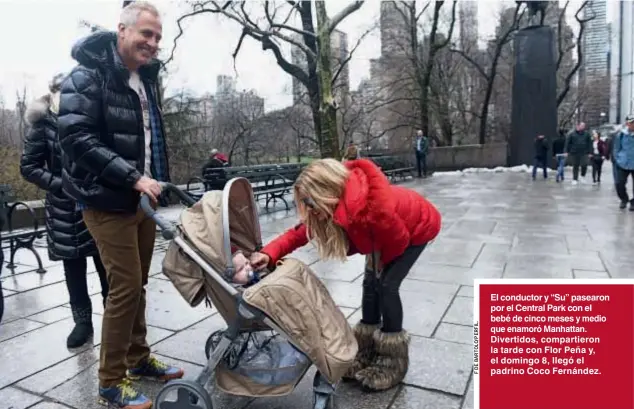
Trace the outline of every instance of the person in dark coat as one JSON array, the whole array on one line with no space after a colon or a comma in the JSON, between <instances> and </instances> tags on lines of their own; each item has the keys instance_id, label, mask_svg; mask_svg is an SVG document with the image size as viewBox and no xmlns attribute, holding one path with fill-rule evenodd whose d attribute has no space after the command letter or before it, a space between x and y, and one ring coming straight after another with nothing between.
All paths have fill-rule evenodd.
<instances>
[{"instance_id":1,"label":"person in dark coat","mask_svg":"<svg viewBox=\"0 0 634 409\"><path fill-rule=\"evenodd\" d=\"M212 149L210 153L209 159L205 163L202 168L203 177L208 169L220 168L226 166L227 162L225 156L219 153L217 149Z\"/></svg>"},{"instance_id":2,"label":"person in dark coat","mask_svg":"<svg viewBox=\"0 0 634 409\"><path fill-rule=\"evenodd\" d=\"M87 257L92 257L100 279L104 304L108 293L108 284L103 266L93 239L83 221L81 212L77 210L75 201L65 194L62 188L62 167L60 146L57 137L57 116L59 100L59 91L63 76L58 74L50 83L50 93L34 101L27 109L25 119L31 127L25 138L24 150L21 158L20 169L22 177L46 191L45 205L47 236L49 258L55 262L62 259L75 327L67 338L67 347L76 348L86 343L93 334L92 315L92 306L87 287Z\"/></svg>"},{"instance_id":3,"label":"person in dark coat","mask_svg":"<svg viewBox=\"0 0 634 409\"><path fill-rule=\"evenodd\" d=\"M532 173L532 179L535 180L538 166L543 168L543 175L544 179L547 179L547 173L548 151L549 149L548 142L544 135L538 135L534 142L534 147L535 151L533 168Z\"/></svg>"},{"instance_id":4,"label":"person in dark coat","mask_svg":"<svg viewBox=\"0 0 634 409\"><path fill-rule=\"evenodd\" d=\"M601 183L601 178L603 162L609 155L608 150L606 143L601 139L601 135L597 130L593 131L592 154L591 160L592 166L592 170L593 184Z\"/></svg>"},{"instance_id":5,"label":"person in dark coat","mask_svg":"<svg viewBox=\"0 0 634 409\"><path fill-rule=\"evenodd\" d=\"M581 171L582 182L584 181L586 176L588 160L591 156L592 150L592 139L586 128L586 124L582 122L577 125L576 129L569 133L566 140L565 151L572 160L573 170L573 184L577 184L579 179L579 171Z\"/></svg>"},{"instance_id":6,"label":"person in dark coat","mask_svg":"<svg viewBox=\"0 0 634 409\"><path fill-rule=\"evenodd\" d=\"M202 168L202 177L206 185L205 190L223 190L227 181L222 172L210 172L210 170L228 166L228 161L225 155L219 153L217 149L212 149L209 158Z\"/></svg>"}]
</instances>

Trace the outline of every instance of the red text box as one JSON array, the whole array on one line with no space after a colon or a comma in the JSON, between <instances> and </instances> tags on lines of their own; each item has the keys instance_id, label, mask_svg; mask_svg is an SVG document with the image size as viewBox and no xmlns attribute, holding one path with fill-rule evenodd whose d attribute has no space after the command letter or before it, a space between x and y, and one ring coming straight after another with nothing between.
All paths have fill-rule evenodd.
<instances>
[{"instance_id":1,"label":"red text box","mask_svg":"<svg viewBox=\"0 0 634 409\"><path fill-rule=\"evenodd\" d=\"M478 290L478 324L477 369L480 409L634 409L634 284L503 284L480 284Z\"/></svg>"}]
</instances>

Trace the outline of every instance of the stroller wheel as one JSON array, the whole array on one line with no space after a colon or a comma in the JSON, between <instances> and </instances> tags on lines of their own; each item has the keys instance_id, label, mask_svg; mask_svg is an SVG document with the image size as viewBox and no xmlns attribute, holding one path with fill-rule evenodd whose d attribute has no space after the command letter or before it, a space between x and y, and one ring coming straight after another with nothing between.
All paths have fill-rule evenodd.
<instances>
[{"instance_id":1,"label":"stroller wheel","mask_svg":"<svg viewBox=\"0 0 634 409\"><path fill-rule=\"evenodd\" d=\"M161 389L156 397L155 404L155 409L213 409L213 405L210 396L203 386L193 381L178 379L169 382Z\"/></svg>"},{"instance_id":2,"label":"stroller wheel","mask_svg":"<svg viewBox=\"0 0 634 409\"><path fill-rule=\"evenodd\" d=\"M205 346L205 354L207 359L209 359L214 350L215 350L221 339L224 334L224 330L218 330L211 334L206 341Z\"/></svg>"}]
</instances>

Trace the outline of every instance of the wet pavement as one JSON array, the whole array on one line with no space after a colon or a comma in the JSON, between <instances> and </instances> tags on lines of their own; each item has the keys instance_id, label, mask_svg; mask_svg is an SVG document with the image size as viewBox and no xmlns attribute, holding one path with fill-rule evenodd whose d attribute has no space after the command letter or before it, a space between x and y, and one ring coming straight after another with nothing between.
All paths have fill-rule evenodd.
<instances>
[{"instance_id":1,"label":"wet pavement","mask_svg":"<svg viewBox=\"0 0 634 409\"><path fill-rule=\"evenodd\" d=\"M634 212L620 211L607 165L605 181L601 186L557 184L552 180L532 182L526 173L490 173L455 175L437 175L429 179L403 184L422 193L438 206L443 215L443 232L423 254L402 286L406 327L412 335L410 370L403 385L384 393L366 394L353 385L342 384L337 391L336 407L340 409L465 409L473 407L471 376L473 278L634 278L634 270L631 266L631 240L634 230ZM65 345L66 337L73 326L61 264L47 260L46 248L39 248L47 270L45 275L36 274L33 256L23 249L17 256L18 267L13 274L4 266L2 278L6 296L4 321L0 327L0 409L91 409L99 407L96 402L101 304L98 279L94 272L89 275L89 287L93 299L96 336L93 343L76 350L68 350ZM214 309L204 307L190 308L161 273L161 262L167 243L158 238L147 293L148 340L157 356L168 362L184 367L188 378L194 377L205 361L204 344L209 334L225 325ZM307 247L294 255L312 266L313 271L322 278L336 302L352 323L359 320L363 259L357 255L345 263L321 262L312 248ZM208 385L217 409L287 409L312 408L312 378L310 373L290 396L252 400L224 395ZM261 215L261 228L265 242L296 223L294 210ZM154 397L161 385L142 382L141 389ZM175 220L181 209L164 210L165 217Z\"/></svg>"}]
</instances>

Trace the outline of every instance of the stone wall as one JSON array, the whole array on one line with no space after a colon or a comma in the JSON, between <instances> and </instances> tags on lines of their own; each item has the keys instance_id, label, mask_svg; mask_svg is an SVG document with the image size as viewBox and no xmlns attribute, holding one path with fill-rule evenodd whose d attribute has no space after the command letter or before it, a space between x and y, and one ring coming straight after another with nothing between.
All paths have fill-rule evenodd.
<instances>
[{"instance_id":1,"label":"stone wall","mask_svg":"<svg viewBox=\"0 0 634 409\"><path fill-rule=\"evenodd\" d=\"M501 166L507 166L507 143L493 143L484 145L467 145L443 147L436 147L430 148L427 159L428 169L431 171L437 171L460 170L468 168L493 168ZM415 154L412 150L399 152L391 151L371 151L372 156L389 155L401 155L408 156L415 165ZM361 156L371 156L366 154L368 153L362 151Z\"/></svg>"},{"instance_id":2,"label":"stone wall","mask_svg":"<svg viewBox=\"0 0 634 409\"><path fill-rule=\"evenodd\" d=\"M507 143L494 143L496 144L476 145L468 145L430 148L427 161L429 169L433 171L452 170L460 170L473 167L480 168L493 168L507 165Z\"/></svg>"}]
</instances>

